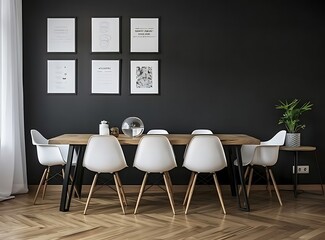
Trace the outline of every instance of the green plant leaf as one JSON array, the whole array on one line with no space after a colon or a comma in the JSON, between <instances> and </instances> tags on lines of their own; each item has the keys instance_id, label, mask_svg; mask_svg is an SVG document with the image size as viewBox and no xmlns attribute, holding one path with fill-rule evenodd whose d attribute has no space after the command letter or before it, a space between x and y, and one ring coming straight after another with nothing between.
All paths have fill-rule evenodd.
<instances>
[{"instance_id":1,"label":"green plant leaf","mask_svg":"<svg viewBox=\"0 0 325 240\"><path fill-rule=\"evenodd\" d=\"M283 101L279 100L279 104L274 107L277 109L282 110L284 111L283 115L279 118L278 124L284 124L286 128L289 133L294 133L299 131L300 130L305 128L305 124L300 124L300 117L304 112L312 110L312 106L314 105L309 102L309 101L300 106L298 106L300 102L300 100L296 99L294 99L290 102L286 101L288 100Z\"/></svg>"}]
</instances>

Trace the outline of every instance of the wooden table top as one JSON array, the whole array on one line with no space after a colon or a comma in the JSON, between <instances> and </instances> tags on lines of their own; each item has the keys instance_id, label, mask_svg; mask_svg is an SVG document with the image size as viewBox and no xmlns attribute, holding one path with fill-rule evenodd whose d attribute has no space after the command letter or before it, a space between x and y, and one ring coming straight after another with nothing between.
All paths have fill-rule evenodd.
<instances>
[{"instance_id":1,"label":"wooden table top","mask_svg":"<svg viewBox=\"0 0 325 240\"><path fill-rule=\"evenodd\" d=\"M89 137L96 134L64 134L59 136L49 139L49 144L61 144L82 145L87 145ZM254 144L259 144L260 140L250 136L243 134L213 134L218 136L221 141L223 145L233 145ZM169 140L172 145L186 145L190 142L191 138L196 135L188 134L168 134L164 136L166 136ZM121 145L137 145L143 135L136 137L129 137L123 134L118 135L118 139Z\"/></svg>"},{"instance_id":2,"label":"wooden table top","mask_svg":"<svg viewBox=\"0 0 325 240\"><path fill-rule=\"evenodd\" d=\"M316 149L316 147L312 146L304 146L292 147L282 146L281 145L280 150L285 151L302 151L300 152L307 151L315 151Z\"/></svg>"}]
</instances>

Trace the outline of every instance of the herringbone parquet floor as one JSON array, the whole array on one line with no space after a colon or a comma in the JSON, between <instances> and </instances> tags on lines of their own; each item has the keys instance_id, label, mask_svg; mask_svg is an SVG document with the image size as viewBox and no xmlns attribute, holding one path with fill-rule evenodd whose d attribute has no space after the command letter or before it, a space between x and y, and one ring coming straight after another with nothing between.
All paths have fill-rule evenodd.
<instances>
[{"instance_id":1,"label":"herringbone parquet floor","mask_svg":"<svg viewBox=\"0 0 325 240\"><path fill-rule=\"evenodd\" d=\"M103 239L112 239L116 240L133 239L237 239L246 240L265 239L325 239L325 197L305 193L299 195L296 200L291 191L281 191L284 207L280 207L274 193L271 199L266 191L252 191L250 197L252 211L248 213L239 210L236 198L231 196L227 186L222 186L227 215L223 215L213 186L205 188L198 186L194 194L188 215L184 215L184 209L182 202L184 195L184 191L175 191L176 215L173 215L165 192L147 191L144 195L139 207L137 216L133 214L138 188L131 190L126 189L126 196L129 204L126 209L127 214L123 215L118 201L117 194L106 186L95 192L86 216L82 213L86 199L87 191L83 191L83 197L81 201L73 199L69 213L58 211L60 196L59 188L49 186L45 200L38 199L36 206L32 204L35 191L32 187L29 194L19 195L14 199L6 201L0 203L0 239Z\"/></svg>"}]
</instances>

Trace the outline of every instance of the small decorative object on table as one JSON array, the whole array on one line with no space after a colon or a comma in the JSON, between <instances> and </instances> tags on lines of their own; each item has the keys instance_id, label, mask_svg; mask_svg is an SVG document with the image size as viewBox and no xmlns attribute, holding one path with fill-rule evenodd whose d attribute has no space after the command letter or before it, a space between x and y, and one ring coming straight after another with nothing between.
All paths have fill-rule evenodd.
<instances>
[{"instance_id":1,"label":"small decorative object on table","mask_svg":"<svg viewBox=\"0 0 325 240\"><path fill-rule=\"evenodd\" d=\"M99 135L108 135L110 134L109 129L109 124L106 120L102 120L100 124L99 125Z\"/></svg>"},{"instance_id":2,"label":"small decorative object on table","mask_svg":"<svg viewBox=\"0 0 325 240\"><path fill-rule=\"evenodd\" d=\"M289 103L286 99L284 102L279 100L280 104L276 105L276 109L279 109L285 111L279 120L278 124L284 124L288 132L286 135L285 145L289 147L296 147L300 146L300 135L299 131L305 128L305 124L301 124L299 119L302 114L303 113L312 109L313 103L312 105L309 101L305 103L301 106L297 106L301 100L295 99L290 102Z\"/></svg>"},{"instance_id":3,"label":"small decorative object on table","mask_svg":"<svg viewBox=\"0 0 325 240\"><path fill-rule=\"evenodd\" d=\"M110 130L111 135L115 136L116 137L120 136L119 135L119 128L115 127L112 127Z\"/></svg>"},{"instance_id":4,"label":"small decorative object on table","mask_svg":"<svg viewBox=\"0 0 325 240\"><path fill-rule=\"evenodd\" d=\"M141 119L137 117L129 117L125 119L122 124L122 130L124 134L130 137L135 137L139 136L143 133L144 129L144 125Z\"/></svg>"}]
</instances>

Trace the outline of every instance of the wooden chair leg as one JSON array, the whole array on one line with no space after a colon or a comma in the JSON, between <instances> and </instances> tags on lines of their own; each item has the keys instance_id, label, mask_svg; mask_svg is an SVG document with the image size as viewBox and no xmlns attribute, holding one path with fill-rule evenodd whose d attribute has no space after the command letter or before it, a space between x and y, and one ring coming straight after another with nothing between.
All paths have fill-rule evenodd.
<instances>
[{"instance_id":1,"label":"wooden chair leg","mask_svg":"<svg viewBox=\"0 0 325 240\"><path fill-rule=\"evenodd\" d=\"M191 199L193 194L196 181L198 173L195 173L193 179L193 180L189 194L186 207L185 212L185 214L187 214Z\"/></svg>"},{"instance_id":2,"label":"wooden chair leg","mask_svg":"<svg viewBox=\"0 0 325 240\"><path fill-rule=\"evenodd\" d=\"M140 190L137 201L134 212L135 215L137 212L137 211L140 201L144 191L147 178L148 174L147 171L144 176L142 184Z\"/></svg>"},{"instance_id":3,"label":"wooden chair leg","mask_svg":"<svg viewBox=\"0 0 325 240\"><path fill-rule=\"evenodd\" d=\"M163 175L164 180L167 192L169 199L173 214L175 215L176 213L175 214L174 203L173 194L171 188L166 172L164 172Z\"/></svg>"},{"instance_id":4,"label":"wooden chair leg","mask_svg":"<svg viewBox=\"0 0 325 240\"><path fill-rule=\"evenodd\" d=\"M249 180L247 190L247 197L249 197L250 190L252 181L253 175L254 170L252 166L251 168L249 178Z\"/></svg>"},{"instance_id":5,"label":"wooden chair leg","mask_svg":"<svg viewBox=\"0 0 325 240\"><path fill-rule=\"evenodd\" d=\"M48 180L50 171L50 166L48 166L48 168L46 176L44 183L42 197L42 199L44 199L47 187Z\"/></svg>"},{"instance_id":6,"label":"wooden chair leg","mask_svg":"<svg viewBox=\"0 0 325 240\"><path fill-rule=\"evenodd\" d=\"M86 205L84 211L83 215L84 214L85 216L90 202L90 200L92 196L94 188L95 187L98 176L98 173L96 173L93 180L89 194L87 200Z\"/></svg>"},{"instance_id":7,"label":"wooden chair leg","mask_svg":"<svg viewBox=\"0 0 325 240\"><path fill-rule=\"evenodd\" d=\"M165 172L166 176L166 178L168 185L171 195L172 203L173 201L173 206L175 206L174 196L173 185L170 177L169 172Z\"/></svg>"},{"instance_id":8,"label":"wooden chair leg","mask_svg":"<svg viewBox=\"0 0 325 240\"><path fill-rule=\"evenodd\" d=\"M193 172L192 171L190 178L186 193L184 199L183 204L184 206L187 202L188 196L192 185L195 173Z\"/></svg>"},{"instance_id":9,"label":"wooden chair leg","mask_svg":"<svg viewBox=\"0 0 325 240\"><path fill-rule=\"evenodd\" d=\"M272 195L270 182L270 178L269 173L267 167L265 168L266 172L267 184L267 189L271 198Z\"/></svg>"},{"instance_id":10,"label":"wooden chair leg","mask_svg":"<svg viewBox=\"0 0 325 240\"><path fill-rule=\"evenodd\" d=\"M170 189L172 194L174 195L173 187L171 179L169 172L165 172L167 179L168 180Z\"/></svg>"},{"instance_id":11,"label":"wooden chair leg","mask_svg":"<svg viewBox=\"0 0 325 240\"><path fill-rule=\"evenodd\" d=\"M117 178L116 173L113 173L115 183L117 192L118 194L119 199L123 214L125 214L124 204L122 195L119 183Z\"/></svg>"},{"instance_id":12,"label":"wooden chair leg","mask_svg":"<svg viewBox=\"0 0 325 240\"><path fill-rule=\"evenodd\" d=\"M270 176L272 180L274 188L276 192L276 194L278 198L280 204L282 207L282 201L278 190L277 185L276 183L271 169L268 169L270 174Z\"/></svg>"},{"instance_id":13,"label":"wooden chair leg","mask_svg":"<svg viewBox=\"0 0 325 240\"><path fill-rule=\"evenodd\" d=\"M244 176L244 181L246 181L249 171L251 167L252 166L248 165L245 171ZM238 194L240 195L242 190L242 186L240 184Z\"/></svg>"},{"instance_id":14,"label":"wooden chair leg","mask_svg":"<svg viewBox=\"0 0 325 240\"><path fill-rule=\"evenodd\" d=\"M61 169L62 175L63 180L65 177L65 172L63 168Z\"/></svg>"},{"instance_id":15,"label":"wooden chair leg","mask_svg":"<svg viewBox=\"0 0 325 240\"><path fill-rule=\"evenodd\" d=\"M35 204L41 187L42 186L47 174L48 168L45 168L45 169L43 173L42 177L38 186L34 199L33 204Z\"/></svg>"},{"instance_id":16,"label":"wooden chair leg","mask_svg":"<svg viewBox=\"0 0 325 240\"><path fill-rule=\"evenodd\" d=\"M217 179L216 173L213 173L213 176L214 180L218 195L222 208L224 214L226 214L226 211L224 205L222 194L220 186Z\"/></svg>"},{"instance_id":17,"label":"wooden chair leg","mask_svg":"<svg viewBox=\"0 0 325 240\"><path fill-rule=\"evenodd\" d=\"M114 173L116 174L117 179L121 192L123 201L126 207L128 204L125 196L125 192L121 181L119 176L118 172Z\"/></svg>"}]
</instances>

